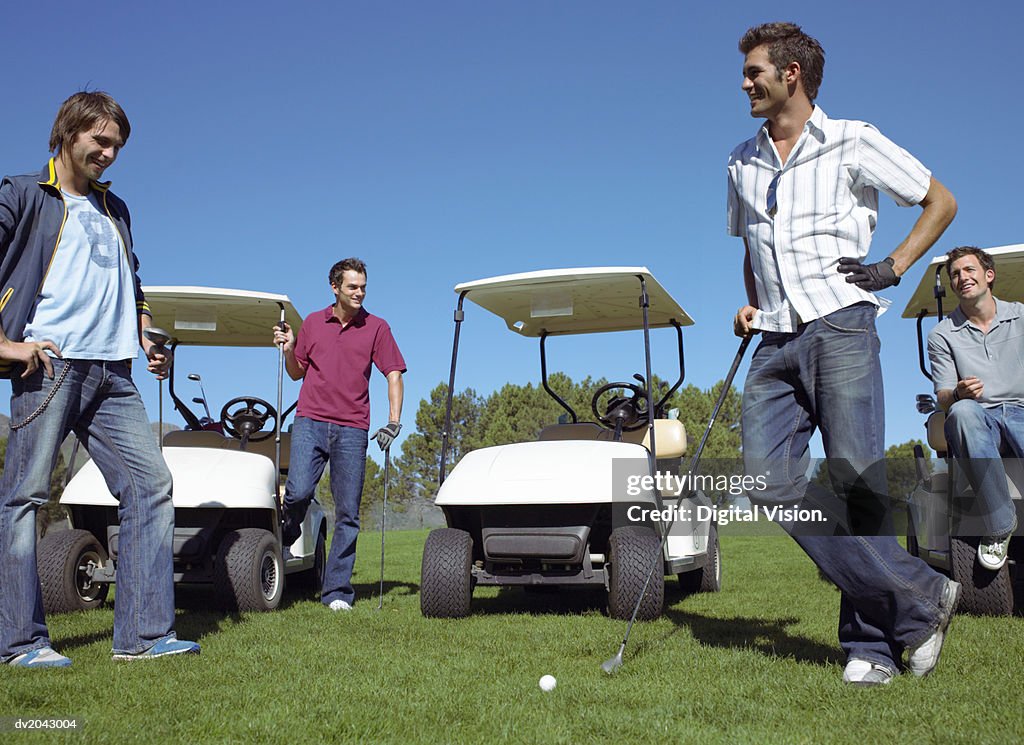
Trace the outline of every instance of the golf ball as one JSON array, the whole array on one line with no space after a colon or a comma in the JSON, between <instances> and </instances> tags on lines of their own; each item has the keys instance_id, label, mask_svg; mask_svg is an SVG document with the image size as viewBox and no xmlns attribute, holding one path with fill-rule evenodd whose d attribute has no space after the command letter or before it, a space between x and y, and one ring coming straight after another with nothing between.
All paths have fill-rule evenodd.
<instances>
[{"instance_id":1,"label":"golf ball","mask_svg":"<svg viewBox=\"0 0 1024 745\"><path fill-rule=\"evenodd\" d=\"M557 682L554 676L548 674L541 677L539 681L539 687L546 692L553 690L556 686Z\"/></svg>"}]
</instances>

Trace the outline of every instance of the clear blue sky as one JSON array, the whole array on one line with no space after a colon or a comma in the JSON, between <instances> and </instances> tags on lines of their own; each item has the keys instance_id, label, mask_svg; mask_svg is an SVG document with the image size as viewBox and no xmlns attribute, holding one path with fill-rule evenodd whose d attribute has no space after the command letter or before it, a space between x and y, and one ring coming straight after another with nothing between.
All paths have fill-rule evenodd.
<instances>
[{"instance_id":1,"label":"clear blue sky","mask_svg":"<svg viewBox=\"0 0 1024 745\"><path fill-rule=\"evenodd\" d=\"M0 38L7 69L4 84L0 171L23 174L44 164L49 130L61 100L83 86L108 90L123 104L133 124L131 140L107 175L131 208L144 283L211 285L287 293L303 315L332 301L325 272L338 259L355 254L369 263L368 309L388 319L409 362L405 423L411 428L418 402L448 373L456 282L557 266L647 265L698 322L686 334L688 381L705 389L724 375L736 347L730 320L742 302L741 242L725 234L725 163L731 148L756 130L741 88L739 37L750 24L793 19L822 42L828 57L819 103L831 117L867 119L924 162L958 199L961 213L932 254L962 243L992 246L1020 242L1019 129L1023 118L1016 51L1024 14L1015 3L951 2L765 3L603 2L456 2L130 3L117 0L102 4L8 3ZM923 272L924 260L889 294L895 309L880 319L888 417L887 442L898 443L923 432L912 396L930 388L917 369L914 324L897 317ZM525 383L539 379L536 348L481 312L468 314L458 386L487 392L506 381ZM264 351L179 355L179 373L200 371L215 409L237 394L274 398L275 353ZM623 380L642 368L640 338L616 336L551 344L550 368ZM880 260L902 239L919 212L884 201L871 258ZM386 382L377 374L372 384L374 426L386 420ZM672 376L672 338L664 336L654 362L662 377ZM157 384L142 376L139 383L155 420ZM285 398L293 400L299 387L288 381Z\"/></svg>"}]
</instances>

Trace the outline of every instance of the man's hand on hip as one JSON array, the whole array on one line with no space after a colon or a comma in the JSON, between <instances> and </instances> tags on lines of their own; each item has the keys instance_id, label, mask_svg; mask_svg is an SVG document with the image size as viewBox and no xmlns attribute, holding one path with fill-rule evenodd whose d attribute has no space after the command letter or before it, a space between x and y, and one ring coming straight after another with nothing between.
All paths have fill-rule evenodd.
<instances>
[{"instance_id":1,"label":"man's hand on hip","mask_svg":"<svg viewBox=\"0 0 1024 745\"><path fill-rule=\"evenodd\" d=\"M61 357L60 351L52 341L30 342L16 342L6 339L0 343L0 358L20 363L26 367L20 378L26 378L33 374L41 364L44 369L46 376L51 379L54 377L53 367L49 357L44 350L48 349L54 352L57 357Z\"/></svg>"},{"instance_id":2,"label":"man's hand on hip","mask_svg":"<svg viewBox=\"0 0 1024 745\"><path fill-rule=\"evenodd\" d=\"M847 257L841 257L837 269L841 273L846 274L846 282L853 284L865 291L876 292L899 284L900 278L895 274L892 257L887 258L880 262L865 265L855 258Z\"/></svg>"},{"instance_id":3,"label":"man's hand on hip","mask_svg":"<svg viewBox=\"0 0 1024 745\"><path fill-rule=\"evenodd\" d=\"M387 425L377 430L372 436L376 441L382 451L388 450L393 442L397 437L401 430L401 424L396 421L389 421Z\"/></svg>"}]
</instances>

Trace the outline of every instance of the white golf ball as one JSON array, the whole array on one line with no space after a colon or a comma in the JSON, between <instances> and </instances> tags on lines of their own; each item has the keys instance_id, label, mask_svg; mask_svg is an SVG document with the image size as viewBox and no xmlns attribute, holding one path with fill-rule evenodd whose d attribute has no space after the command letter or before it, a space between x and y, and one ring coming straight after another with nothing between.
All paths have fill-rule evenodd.
<instances>
[{"instance_id":1,"label":"white golf ball","mask_svg":"<svg viewBox=\"0 0 1024 745\"><path fill-rule=\"evenodd\" d=\"M555 677L548 674L541 677L539 681L539 686L543 691L548 692L553 690L557 684Z\"/></svg>"}]
</instances>

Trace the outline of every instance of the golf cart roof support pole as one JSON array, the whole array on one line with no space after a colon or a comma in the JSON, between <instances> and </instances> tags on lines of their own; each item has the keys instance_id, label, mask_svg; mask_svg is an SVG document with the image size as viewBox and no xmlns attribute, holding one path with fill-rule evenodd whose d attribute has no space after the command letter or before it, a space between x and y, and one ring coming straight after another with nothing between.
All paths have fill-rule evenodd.
<instances>
[{"instance_id":1,"label":"golf cart roof support pole","mask_svg":"<svg viewBox=\"0 0 1024 745\"><path fill-rule=\"evenodd\" d=\"M174 409L180 413L185 420L189 429L197 430L202 428L199 419L193 413L176 394L174 385L175 377L174 373L175 369L175 353L178 342L175 338L170 341L171 358L171 362L168 374L168 391L174 405ZM161 440L163 435L161 422L161 432L160 436Z\"/></svg>"},{"instance_id":2,"label":"golf cart roof support pole","mask_svg":"<svg viewBox=\"0 0 1024 745\"><path fill-rule=\"evenodd\" d=\"M547 377L546 360L546 339L549 334L545 331L540 334L540 358L542 378L542 385L545 391L561 406L569 413L574 424L578 422L578 418L576 412L560 397L549 386Z\"/></svg>"},{"instance_id":3,"label":"golf cart roof support pole","mask_svg":"<svg viewBox=\"0 0 1024 745\"><path fill-rule=\"evenodd\" d=\"M923 325L923 321L927 314L927 309L922 309L918 314L916 319L919 365L921 371L927 379L932 380L932 376L926 366L924 348Z\"/></svg>"},{"instance_id":4,"label":"golf cart roof support pole","mask_svg":"<svg viewBox=\"0 0 1024 745\"><path fill-rule=\"evenodd\" d=\"M643 334L644 340L647 411L650 448L650 458L652 475L656 473L657 463L655 455L657 451L655 437L653 395L652 391L653 385L650 346L649 308L650 302L645 279L643 275L637 275L640 281L641 289L641 295L639 300L642 311ZM661 502L659 490L655 489L655 497L659 510L661 510Z\"/></svg>"},{"instance_id":5,"label":"golf cart roof support pole","mask_svg":"<svg viewBox=\"0 0 1024 745\"><path fill-rule=\"evenodd\" d=\"M677 334L677 343L679 358L679 378L675 383L664 395L655 407L656 411L661 410L668 400L681 385L684 380L685 376L684 349L683 344L682 327L676 319L672 319L670 322Z\"/></svg>"},{"instance_id":6,"label":"golf cart roof support pole","mask_svg":"<svg viewBox=\"0 0 1024 745\"><path fill-rule=\"evenodd\" d=\"M280 483L281 445L281 423L282 417L281 412L283 401L283 379L285 364L284 344L278 346L279 352L277 387L277 393L275 425L275 494L279 510L282 508ZM279 325L283 329L285 325L285 307L282 303L278 302L280 313Z\"/></svg>"},{"instance_id":7,"label":"golf cart roof support pole","mask_svg":"<svg viewBox=\"0 0 1024 745\"><path fill-rule=\"evenodd\" d=\"M468 290L464 290L459 296L454 314L455 327L450 372L445 413L445 421L442 433L442 442L440 458L438 482L439 486L445 481L446 463L451 425L451 419L456 367L461 327L464 318L463 303Z\"/></svg>"},{"instance_id":8,"label":"golf cart roof support pole","mask_svg":"<svg viewBox=\"0 0 1024 745\"><path fill-rule=\"evenodd\" d=\"M943 265L940 264L935 270L935 285L933 293L937 304L937 309L938 323L944 319L942 299L945 295L945 289L942 284L941 279L941 273Z\"/></svg>"}]
</instances>

